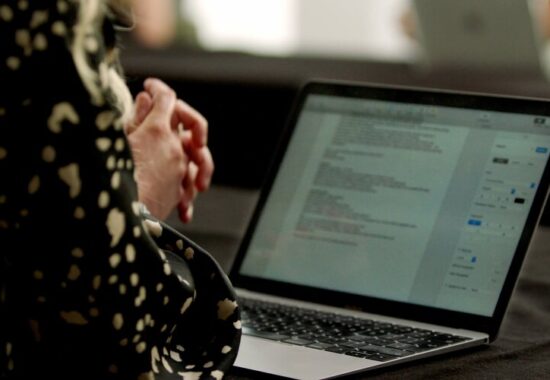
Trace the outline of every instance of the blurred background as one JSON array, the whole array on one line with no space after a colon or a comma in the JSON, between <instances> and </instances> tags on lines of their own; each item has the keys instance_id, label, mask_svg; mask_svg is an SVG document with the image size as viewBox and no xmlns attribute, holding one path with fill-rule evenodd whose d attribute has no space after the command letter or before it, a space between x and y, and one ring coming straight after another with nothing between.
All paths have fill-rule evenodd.
<instances>
[{"instance_id":1,"label":"blurred background","mask_svg":"<svg viewBox=\"0 0 550 380\"><path fill-rule=\"evenodd\" d=\"M145 77L156 76L168 82L180 96L204 114L210 123L210 145L216 164L213 190L199 197L193 223L183 226L172 216L171 223L209 250L228 268L239 243L298 89L307 81L314 78L359 81L546 98L550 98L548 49L550 8L548 0L316 0L134 0L136 24L134 29L123 36L121 55L131 89L137 94ZM550 223L547 211L542 222Z\"/></svg>"}]
</instances>

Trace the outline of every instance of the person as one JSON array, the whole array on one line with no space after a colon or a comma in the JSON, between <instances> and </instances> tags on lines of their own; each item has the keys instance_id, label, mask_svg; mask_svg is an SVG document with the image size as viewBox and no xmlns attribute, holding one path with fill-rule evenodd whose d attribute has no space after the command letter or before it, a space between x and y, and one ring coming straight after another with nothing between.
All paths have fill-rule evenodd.
<instances>
[{"instance_id":1,"label":"person","mask_svg":"<svg viewBox=\"0 0 550 380\"><path fill-rule=\"evenodd\" d=\"M161 221L176 205L184 222L191 218L193 202L197 192L208 189L214 167L207 143L207 124L199 113L180 100L164 82L149 78L134 102L121 76L117 57L116 32L123 0L42 0L0 0L0 174L0 373L0 378L113 379L221 379L236 358L241 330L239 310L231 284L216 262L200 247Z\"/></svg>"}]
</instances>

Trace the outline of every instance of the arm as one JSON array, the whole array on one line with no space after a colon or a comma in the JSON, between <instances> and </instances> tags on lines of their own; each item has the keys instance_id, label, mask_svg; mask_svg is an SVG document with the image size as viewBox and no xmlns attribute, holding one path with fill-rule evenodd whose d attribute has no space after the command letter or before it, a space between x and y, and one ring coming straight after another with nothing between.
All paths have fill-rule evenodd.
<instances>
[{"instance_id":1,"label":"arm","mask_svg":"<svg viewBox=\"0 0 550 380\"><path fill-rule=\"evenodd\" d=\"M206 343L189 345L185 354L170 351L170 336L178 331L178 323L199 332L200 339L216 341L223 331L233 337L239 336L230 319L202 324L202 316L212 314L217 297L233 297L221 273L217 283L205 283L202 273L219 273L216 267L200 249L176 233L159 230L155 221L144 221L139 209L133 162L120 118L121 110L113 99L117 92L108 86L113 67L106 58L104 35L98 32L103 25L101 13L93 14L95 1L77 3L90 8L83 15L75 3L52 1L30 2L26 10L17 10L10 1L0 1L0 6L9 6L13 13L13 22L0 23L0 40L3 47L0 74L3 88L13 89L0 95L0 139L3 150L0 169L5 180L0 185L0 194L5 198L0 207L3 276L0 280L7 293L2 300L1 314L16 322L10 330L3 331L0 338L12 346L6 369L22 375L52 373L57 378L135 378L158 371L166 374L188 363L203 367L201 360L213 360L213 366L203 370L205 375L231 365L232 357L201 357L197 353ZM159 248L170 248L182 255L190 248L202 259L189 264L196 289L205 289L194 294L187 278L179 278ZM72 35L74 20L84 30L91 25L90 33L94 40L76 44L77 36ZM18 58L19 65L5 65L9 57ZM48 16L31 30L27 28L41 20L37 13ZM89 68L92 77L82 79ZM220 343L208 346L217 351ZM83 56L85 68L78 64Z\"/></svg>"}]
</instances>

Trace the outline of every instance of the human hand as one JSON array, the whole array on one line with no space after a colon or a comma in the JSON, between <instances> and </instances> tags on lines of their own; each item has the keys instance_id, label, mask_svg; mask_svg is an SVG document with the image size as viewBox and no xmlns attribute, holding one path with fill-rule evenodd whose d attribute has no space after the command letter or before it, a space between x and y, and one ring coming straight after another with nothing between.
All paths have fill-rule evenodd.
<instances>
[{"instance_id":1,"label":"human hand","mask_svg":"<svg viewBox=\"0 0 550 380\"><path fill-rule=\"evenodd\" d=\"M212 157L207 145L207 122L198 112L181 100L177 100L174 92L164 83L155 79L149 79L144 83L145 90L136 96L136 108L133 121L127 125L126 131L136 164L136 177L140 202L144 203L152 214L161 219L165 219L177 204L180 218L184 222L191 220L193 211L193 202L198 192L205 190L209 187L214 167Z\"/></svg>"}]
</instances>

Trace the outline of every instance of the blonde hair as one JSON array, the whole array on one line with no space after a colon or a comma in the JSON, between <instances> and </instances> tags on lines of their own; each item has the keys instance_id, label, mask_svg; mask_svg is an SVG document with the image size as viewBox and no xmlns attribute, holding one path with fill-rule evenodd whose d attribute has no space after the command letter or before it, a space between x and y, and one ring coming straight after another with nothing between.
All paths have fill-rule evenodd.
<instances>
[{"instance_id":1,"label":"blonde hair","mask_svg":"<svg viewBox=\"0 0 550 380\"><path fill-rule=\"evenodd\" d=\"M99 63L97 67L93 67L88 61L87 56L94 53L98 44L88 44L89 39L93 39L97 30L101 30L101 25L108 12L108 7L115 3L119 6L129 6L130 0L87 0L78 2L79 6L76 23L74 27L74 34L70 49L76 68L81 79L90 96L92 104L101 107L110 101L120 113L120 120L123 124L129 121L133 112L133 98L121 74L116 57L116 52L105 52L103 61Z\"/></svg>"}]
</instances>

